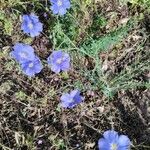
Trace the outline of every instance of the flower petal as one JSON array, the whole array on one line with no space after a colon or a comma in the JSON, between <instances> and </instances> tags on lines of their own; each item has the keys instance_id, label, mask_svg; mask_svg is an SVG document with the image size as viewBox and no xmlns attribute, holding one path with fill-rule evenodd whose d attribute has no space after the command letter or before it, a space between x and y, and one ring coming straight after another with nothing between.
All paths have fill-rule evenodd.
<instances>
[{"instance_id":1,"label":"flower petal","mask_svg":"<svg viewBox=\"0 0 150 150\"><path fill-rule=\"evenodd\" d=\"M67 108L69 105L69 100L71 99L70 94L66 93L67 94L63 94L60 99L61 99L61 106L65 108Z\"/></svg>"},{"instance_id":2,"label":"flower petal","mask_svg":"<svg viewBox=\"0 0 150 150\"><path fill-rule=\"evenodd\" d=\"M13 48L15 50L11 52L11 56L16 59L19 63L22 63L30 60L34 60L35 58L34 49L29 45L20 43L16 43Z\"/></svg>"},{"instance_id":3,"label":"flower petal","mask_svg":"<svg viewBox=\"0 0 150 150\"><path fill-rule=\"evenodd\" d=\"M73 96L73 98L76 104L77 102L77 104L80 103L82 100L82 96L80 95L80 91L76 89L77 90L73 90L70 94L72 98Z\"/></svg>"},{"instance_id":4,"label":"flower petal","mask_svg":"<svg viewBox=\"0 0 150 150\"><path fill-rule=\"evenodd\" d=\"M51 7L51 9L53 12L53 14L58 14L59 13L59 9L57 5L53 4Z\"/></svg>"},{"instance_id":5,"label":"flower petal","mask_svg":"<svg viewBox=\"0 0 150 150\"><path fill-rule=\"evenodd\" d=\"M109 144L106 139L102 138L100 140L99 138L98 145L99 150L110 150Z\"/></svg>"},{"instance_id":6,"label":"flower petal","mask_svg":"<svg viewBox=\"0 0 150 150\"><path fill-rule=\"evenodd\" d=\"M58 65L52 64L51 65L51 70L56 73L59 73L60 71L60 67Z\"/></svg>"},{"instance_id":7,"label":"flower petal","mask_svg":"<svg viewBox=\"0 0 150 150\"><path fill-rule=\"evenodd\" d=\"M29 15L23 15L23 21L21 27L21 31L22 29L24 33L28 34L32 37L38 36L43 29L43 25L39 20L38 16L37 16L32 13Z\"/></svg>"},{"instance_id":8,"label":"flower petal","mask_svg":"<svg viewBox=\"0 0 150 150\"><path fill-rule=\"evenodd\" d=\"M62 63L61 66L61 70L66 71L68 71L70 67L70 62L66 61Z\"/></svg>"},{"instance_id":9,"label":"flower petal","mask_svg":"<svg viewBox=\"0 0 150 150\"><path fill-rule=\"evenodd\" d=\"M22 69L24 73L25 74L31 77L35 75L35 74L34 70L28 67L28 63L25 63L21 65Z\"/></svg>"},{"instance_id":10,"label":"flower petal","mask_svg":"<svg viewBox=\"0 0 150 150\"><path fill-rule=\"evenodd\" d=\"M131 145L131 141L130 140L127 136L123 135L120 135L118 141L119 148L124 148L129 149L130 145Z\"/></svg>"},{"instance_id":11,"label":"flower petal","mask_svg":"<svg viewBox=\"0 0 150 150\"><path fill-rule=\"evenodd\" d=\"M34 60L22 63L21 65L23 72L27 75L32 77L33 76L37 73L39 73L42 69L43 67L41 62L39 58L36 56ZM34 66L30 67L30 65L31 64Z\"/></svg>"},{"instance_id":12,"label":"flower petal","mask_svg":"<svg viewBox=\"0 0 150 150\"><path fill-rule=\"evenodd\" d=\"M64 8L62 6L59 10L59 14L62 15L63 15L68 11Z\"/></svg>"},{"instance_id":13,"label":"flower petal","mask_svg":"<svg viewBox=\"0 0 150 150\"><path fill-rule=\"evenodd\" d=\"M112 130L107 130L109 131L104 132L104 134L103 134L105 139L109 140L108 141L108 142L113 143L117 143L118 139L118 133L117 132Z\"/></svg>"},{"instance_id":14,"label":"flower petal","mask_svg":"<svg viewBox=\"0 0 150 150\"><path fill-rule=\"evenodd\" d=\"M41 71L43 68L43 66L39 58L37 56L36 58L36 62L34 64L34 69L35 73L37 73L41 72Z\"/></svg>"},{"instance_id":15,"label":"flower petal","mask_svg":"<svg viewBox=\"0 0 150 150\"><path fill-rule=\"evenodd\" d=\"M64 2L65 4L65 6L68 10L71 6L70 1L66 0Z\"/></svg>"},{"instance_id":16,"label":"flower petal","mask_svg":"<svg viewBox=\"0 0 150 150\"><path fill-rule=\"evenodd\" d=\"M53 51L51 55L52 57L52 59L57 60L58 58L62 58L63 54L62 50L56 50L58 51Z\"/></svg>"},{"instance_id":17,"label":"flower petal","mask_svg":"<svg viewBox=\"0 0 150 150\"><path fill-rule=\"evenodd\" d=\"M51 10L53 11L53 15L54 14L64 15L66 13L67 9L69 9L71 7L70 0L50 0L50 2L52 3Z\"/></svg>"}]
</instances>

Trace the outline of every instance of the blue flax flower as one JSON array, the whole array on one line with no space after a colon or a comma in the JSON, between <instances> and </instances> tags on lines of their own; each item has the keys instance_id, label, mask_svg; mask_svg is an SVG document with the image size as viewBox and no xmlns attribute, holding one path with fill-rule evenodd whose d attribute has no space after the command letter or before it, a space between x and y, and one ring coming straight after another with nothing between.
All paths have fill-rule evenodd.
<instances>
[{"instance_id":1,"label":"blue flax flower","mask_svg":"<svg viewBox=\"0 0 150 150\"><path fill-rule=\"evenodd\" d=\"M119 136L117 132L112 130L107 130L109 131L104 132L103 136L105 137L100 139L99 138L98 144L99 150L129 150L130 148L131 143L129 138L125 135L121 135Z\"/></svg>"},{"instance_id":2,"label":"blue flax flower","mask_svg":"<svg viewBox=\"0 0 150 150\"><path fill-rule=\"evenodd\" d=\"M52 71L56 73L59 73L61 71L68 71L70 67L70 58L69 54L66 53L61 51L61 50L57 51L53 51L51 55L47 58L48 63L51 68Z\"/></svg>"},{"instance_id":3,"label":"blue flax flower","mask_svg":"<svg viewBox=\"0 0 150 150\"><path fill-rule=\"evenodd\" d=\"M43 67L41 62L39 58L36 56L34 56L36 57L32 60L22 63L21 66L22 69L25 74L31 77L38 73L42 70Z\"/></svg>"},{"instance_id":4,"label":"blue flax flower","mask_svg":"<svg viewBox=\"0 0 150 150\"><path fill-rule=\"evenodd\" d=\"M21 43L16 43L18 44L15 44L13 48L15 50L11 52L11 56L15 59L20 63L22 63L26 61L33 60L35 58L34 49L29 45Z\"/></svg>"},{"instance_id":5,"label":"blue flax flower","mask_svg":"<svg viewBox=\"0 0 150 150\"><path fill-rule=\"evenodd\" d=\"M35 15L31 13L30 15L23 15L22 19L23 18L22 26L21 24L21 29L22 29L24 33L28 34L32 37L38 36L43 29L43 25L39 20L38 16Z\"/></svg>"},{"instance_id":6,"label":"blue flax flower","mask_svg":"<svg viewBox=\"0 0 150 150\"><path fill-rule=\"evenodd\" d=\"M71 5L69 0L50 0L52 4L51 9L55 15L56 14L62 15L66 14L67 10L68 9L69 9Z\"/></svg>"},{"instance_id":7,"label":"blue flax flower","mask_svg":"<svg viewBox=\"0 0 150 150\"><path fill-rule=\"evenodd\" d=\"M19 62L24 73L29 76L34 76L35 74L40 72L41 71L43 67L41 62L39 58L34 54L34 49L29 45L20 43L16 43L18 44L15 44L13 48L15 50L11 52L11 56Z\"/></svg>"},{"instance_id":8,"label":"blue flax flower","mask_svg":"<svg viewBox=\"0 0 150 150\"><path fill-rule=\"evenodd\" d=\"M77 89L70 92L71 93L66 93L62 95L60 99L61 99L61 106L65 108L72 108L78 104L81 103L82 99L83 101L83 98L80 94L80 93Z\"/></svg>"}]
</instances>

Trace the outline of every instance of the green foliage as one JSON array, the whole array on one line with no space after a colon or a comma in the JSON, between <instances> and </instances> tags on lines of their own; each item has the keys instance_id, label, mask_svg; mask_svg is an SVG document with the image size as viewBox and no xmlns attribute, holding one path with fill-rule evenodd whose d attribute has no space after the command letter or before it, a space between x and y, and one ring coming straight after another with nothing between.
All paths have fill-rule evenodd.
<instances>
[{"instance_id":1,"label":"green foliage","mask_svg":"<svg viewBox=\"0 0 150 150\"><path fill-rule=\"evenodd\" d=\"M14 6L18 4L22 3L21 0L1 0L1 7L6 7L4 6L10 7Z\"/></svg>"},{"instance_id":2,"label":"green foliage","mask_svg":"<svg viewBox=\"0 0 150 150\"><path fill-rule=\"evenodd\" d=\"M6 94L7 92L8 91L12 88L10 87L14 84L12 82L8 81L9 82L4 82L1 84L0 93L1 94Z\"/></svg>"},{"instance_id":3,"label":"green foliage","mask_svg":"<svg viewBox=\"0 0 150 150\"><path fill-rule=\"evenodd\" d=\"M117 49L119 45L123 46L122 41L126 38L128 34L131 36L129 39L133 36L136 38L137 29L133 29L134 33L129 32L132 25L128 23L124 27L119 25L118 29L114 30L109 29L109 34L105 27L108 23L107 16L115 14L117 17L118 13L115 11L108 15L108 11L99 13L95 10L98 6L102 7L101 0L97 0L97 6L95 0L71 0L72 6L70 10L63 16L58 16L50 14L51 12L49 8L48 0L41 1L37 0L30 0L26 1L20 0L1 0L0 5L1 10L0 13L0 25L5 35L12 36L12 43L9 43L12 45L16 42L21 41L21 42L36 46L36 42L40 36L33 39L32 38L19 35L14 35L18 37L13 37L12 34L15 26L19 32L21 30L14 25L21 22L18 19L21 14L29 12L29 11L34 12L38 15L43 22L42 17L43 13L46 11L48 15L47 21L44 25L44 32L40 35L50 39L53 44L53 49L61 49L70 53L71 59L72 67L69 73L64 72L58 75L54 75L48 72L41 73L34 78L27 79L27 77L21 77L20 72L19 65L13 60L9 56L10 49L9 45L0 51L0 59L5 60L2 63L2 68L4 75L10 74L13 70L13 75L19 84L24 84L17 92L13 93L13 97L21 104L26 107L24 109L20 109L21 114L28 119L32 113L29 111L37 107L39 118L34 122L33 120L34 131L35 131L34 135L22 132L20 133L15 133L16 147L17 148L23 145L27 145L28 149L35 149L35 141L37 136L42 135L42 128L46 129L51 127L53 124L40 125L40 120L46 120L41 116L45 114L47 120L49 121L47 115L54 116L52 120L54 122L60 119L63 121L64 114L75 112L77 110L62 112L61 106L59 104L58 98L62 93L60 92L70 91L70 89L80 89L86 97L87 90L93 91L109 99L113 99L116 93L121 90L135 89L140 87L150 89L150 82L136 80L136 78L147 71L148 72L150 67L150 63L147 59L138 61L126 66L118 73L112 75L102 69L102 61L99 55L104 52L109 57L109 50L117 50L119 55L125 49ZM52 146L51 148L62 150L68 148L63 139L61 133L53 133L48 134L48 139ZM130 2L133 6L140 6L147 9L150 9L150 0L119 0L122 6ZM10 91L14 92L11 88L15 86L15 82L10 82L8 81L1 83L0 94L6 94ZM142 12L138 17L136 26L139 26L139 21L143 20L145 14ZM127 41L128 39L124 42L128 45L129 44L136 50L137 43ZM99 37L99 31L104 30L105 35ZM0 143L0 148L9 150L10 149ZM31 86L32 90L26 93L26 87ZM43 46L44 41L40 41L37 46ZM28 10L28 5L32 5L32 9ZM121 56L117 56L111 61L114 61ZM47 50L45 56L52 52ZM19 80L24 80L24 83L19 82ZM126 16L128 20L128 17L135 18L132 16ZM140 28L139 34L143 33ZM114 21L115 26L119 24ZM86 20L90 24L86 25ZM38 51L39 57L41 52ZM68 121L71 119L64 118ZM84 119L80 118L79 122ZM89 105L88 101L85 102ZM143 56L137 56L140 58ZM103 98L102 100L102 106L103 104ZM54 114L58 112L58 115ZM39 130L36 129L38 126ZM73 68L78 68L77 70Z\"/></svg>"},{"instance_id":4,"label":"green foliage","mask_svg":"<svg viewBox=\"0 0 150 150\"><path fill-rule=\"evenodd\" d=\"M76 45L74 41L70 38L68 33L63 29L62 29L64 25L58 21L55 27L54 28L54 32L53 36L55 45L55 47L60 48L68 49L69 50L73 49L78 51L84 56L88 56L92 58L93 58L95 66L93 70L92 69L92 74L90 74L88 79L93 83L95 87L97 86L104 94L107 97L112 99L115 93L116 93L116 89L107 81L107 78L101 69L101 61L99 58L99 54L102 52L107 51L111 49L122 41L128 34L128 32L131 26L131 24L127 24L127 26L125 26L121 27L116 30L109 33L104 36L94 39L90 37L78 47ZM81 86L80 88L84 90L83 86L82 88ZM86 70L83 74L85 75ZM80 85L76 85L76 86L80 86L81 84ZM101 19L100 22L98 23L101 23Z\"/></svg>"},{"instance_id":5,"label":"green foliage","mask_svg":"<svg viewBox=\"0 0 150 150\"><path fill-rule=\"evenodd\" d=\"M63 48L67 48L71 47L71 46L73 42L77 36L77 32L78 33L76 24L70 20L66 19L66 23L63 22L58 19L57 20L57 21L53 29L53 42L54 47L61 48L59 47ZM68 26L69 23L72 24ZM67 22L68 20L69 22Z\"/></svg>"},{"instance_id":6,"label":"green foliage","mask_svg":"<svg viewBox=\"0 0 150 150\"><path fill-rule=\"evenodd\" d=\"M34 40L30 37L23 39L23 43L29 44L30 45L33 41Z\"/></svg>"},{"instance_id":7,"label":"green foliage","mask_svg":"<svg viewBox=\"0 0 150 150\"><path fill-rule=\"evenodd\" d=\"M16 92L15 95L17 99L21 100L25 100L27 96L23 91L18 91L20 92Z\"/></svg>"},{"instance_id":8,"label":"green foliage","mask_svg":"<svg viewBox=\"0 0 150 150\"><path fill-rule=\"evenodd\" d=\"M83 1L86 5L90 5L93 1L94 0L83 0Z\"/></svg>"},{"instance_id":9,"label":"green foliage","mask_svg":"<svg viewBox=\"0 0 150 150\"><path fill-rule=\"evenodd\" d=\"M114 89L115 88L111 88L107 85L102 85L101 89L103 93L107 98L112 99L113 99L114 96L116 92Z\"/></svg>"},{"instance_id":10,"label":"green foliage","mask_svg":"<svg viewBox=\"0 0 150 150\"><path fill-rule=\"evenodd\" d=\"M126 5L129 0L119 0L119 3L122 5Z\"/></svg>"},{"instance_id":11,"label":"green foliage","mask_svg":"<svg viewBox=\"0 0 150 150\"><path fill-rule=\"evenodd\" d=\"M6 21L5 19L4 26L4 32L9 35L11 35L11 34L13 30L13 24L11 19L7 19Z\"/></svg>"},{"instance_id":12,"label":"green foliage","mask_svg":"<svg viewBox=\"0 0 150 150\"><path fill-rule=\"evenodd\" d=\"M95 40L91 39L93 40L90 39L85 42L81 47L80 49L83 51L84 51L90 55L90 56L95 57L99 53L103 51L107 51L118 43L122 41L122 40L127 34L128 29L127 27L123 27L111 33L99 38Z\"/></svg>"},{"instance_id":13,"label":"green foliage","mask_svg":"<svg viewBox=\"0 0 150 150\"><path fill-rule=\"evenodd\" d=\"M64 33L66 33L67 36L73 41L77 38L78 34L78 27L76 22L72 17L68 16L65 17L60 19L59 19L61 27Z\"/></svg>"},{"instance_id":14,"label":"green foliage","mask_svg":"<svg viewBox=\"0 0 150 150\"><path fill-rule=\"evenodd\" d=\"M105 17L101 15L97 14L96 13L93 17L93 21L91 27L88 29L90 34L92 35L96 33L97 33L98 30L106 26L107 25L107 21Z\"/></svg>"},{"instance_id":15,"label":"green foliage","mask_svg":"<svg viewBox=\"0 0 150 150\"><path fill-rule=\"evenodd\" d=\"M49 139L52 143L53 147L60 150L64 150L66 147L63 139L60 139L56 136L58 135L51 135L49 138Z\"/></svg>"},{"instance_id":16,"label":"green foliage","mask_svg":"<svg viewBox=\"0 0 150 150\"><path fill-rule=\"evenodd\" d=\"M147 61L140 62L137 64L135 63L129 66L119 74L112 79L110 83L111 83L111 87L112 85L115 89L116 90L125 89L123 90L128 89L134 89L138 87L149 87L150 85L149 83L142 81L138 82L137 80L133 79L146 71L148 71L150 66L150 62L146 60Z\"/></svg>"},{"instance_id":17,"label":"green foliage","mask_svg":"<svg viewBox=\"0 0 150 150\"><path fill-rule=\"evenodd\" d=\"M33 136L32 136L29 134L25 134L25 141L22 142L26 142L22 144L26 144L28 147L28 148L32 150L34 147L34 140Z\"/></svg>"},{"instance_id":18,"label":"green foliage","mask_svg":"<svg viewBox=\"0 0 150 150\"><path fill-rule=\"evenodd\" d=\"M150 1L148 0L132 0L130 1L133 5L137 5L150 9Z\"/></svg>"},{"instance_id":19,"label":"green foliage","mask_svg":"<svg viewBox=\"0 0 150 150\"><path fill-rule=\"evenodd\" d=\"M1 11L0 14L0 23L1 21L0 26L2 26L3 30L3 32L7 35L11 35L13 30L13 22L12 18L8 18L4 11Z\"/></svg>"}]
</instances>

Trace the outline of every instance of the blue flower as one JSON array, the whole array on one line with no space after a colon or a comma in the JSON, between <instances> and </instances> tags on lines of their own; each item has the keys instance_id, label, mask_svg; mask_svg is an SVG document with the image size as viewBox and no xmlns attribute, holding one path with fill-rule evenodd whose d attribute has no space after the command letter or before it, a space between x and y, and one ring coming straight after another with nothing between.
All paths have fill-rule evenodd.
<instances>
[{"instance_id":1,"label":"blue flower","mask_svg":"<svg viewBox=\"0 0 150 150\"><path fill-rule=\"evenodd\" d=\"M13 48L15 50L11 52L11 56L15 59L20 63L22 63L26 61L33 60L35 58L34 49L29 45L21 43L16 43L18 44L15 44Z\"/></svg>"},{"instance_id":2,"label":"blue flower","mask_svg":"<svg viewBox=\"0 0 150 150\"><path fill-rule=\"evenodd\" d=\"M84 97L80 96L80 93L77 89L70 92L70 94L68 93L63 94L60 99L61 99L61 106L65 108L72 108L78 104L82 102L81 101L84 99L82 98Z\"/></svg>"},{"instance_id":3,"label":"blue flower","mask_svg":"<svg viewBox=\"0 0 150 150\"><path fill-rule=\"evenodd\" d=\"M11 52L11 56L19 62L24 73L29 76L33 76L37 73L39 73L42 69L43 67L41 62L39 58L34 54L34 49L29 45L20 43L16 43L18 44L14 44L16 45L12 48L15 50Z\"/></svg>"},{"instance_id":4,"label":"blue flower","mask_svg":"<svg viewBox=\"0 0 150 150\"><path fill-rule=\"evenodd\" d=\"M36 55L35 58L32 60L22 63L21 66L22 69L25 74L31 77L38 73L42 70L43 66L40 60Z\"/></svg>"},{"instance_id":5,"label":"blue flower","mask_svg":"<svg viewBox=\"0 0 150 150\"><path fill-rule=\"evenodd\" d=\"M104 132L104 135L103 133L104 138L99 139L98 144L99 150L129 150L130 148L131 142L129 138L125 135L121 135L119 136L117 132L112 130L107 130L109 131Z\"/></svg>"},{"instance_id":6,"label":"blue flower","mask_svg":"<svg viewBox=\"0 0 150 150\"><path fill-rule=\"evenodd\" d=\"M40 33L41 31L42 33L43 28L43 24L39 21L38 16L34 15L35 14L32 14L28 15L23 15L22 19L23 18L22 26L21 24L21 29L22 29L24 33L28 34L32 37L38 36Z\"/></svg>"},{"instance_id":7,"label":"blue flower","mask_svg":"<svg viewBox=\"0 0 150 150\"><path fill-rule=\"evenodd\" d=\"M51 9L55 15L56 14L62 15L66 14L67 10L65 9L69 9L71 6L70 1L68 0L50 0L52 4Z\"/></svg>"},{"instance_id":8,"label":"blue flower","mask_svg":"<svg viewBox=\"0 0 150 150\"><path fill-rule=\"evenodd\" d=\"M69 54L66 53L61 51L61 50L57 51L53 51L51 55L47 58L48 63L51 68L52 71L56 73L58 73L62 70L63 71L68 71L70 67L70 58Z\"/></svg>"}]
</instances>

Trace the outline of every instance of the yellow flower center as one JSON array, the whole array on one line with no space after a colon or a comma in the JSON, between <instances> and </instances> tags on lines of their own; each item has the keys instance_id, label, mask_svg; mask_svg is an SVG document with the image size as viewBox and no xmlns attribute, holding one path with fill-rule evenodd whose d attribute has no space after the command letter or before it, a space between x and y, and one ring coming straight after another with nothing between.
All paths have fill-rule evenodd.
<instances>
[{"instance_id":1,"label":"yellow flower center","mask_svg":"<svg viewBox=\"0 0 150 150\"><path fill-rule=\"evenodd\" d=\"M111 143L111 150L117 150L118 148L117 144L113 143L112 145Z\"/></svg>"},{"instance_id":2,"label":"yellow flower center","mask_svg":"<svg viewBox=\"0 0 150 150\"><path fill-rule=\"evenodd\" d=\"M32 63L30 63L29 66L31 68L35 65Z\"/></svg>"},{"instance_id":3,"label":"yellow flower center","mask_svg":"<svg viewBox=\"0 0 150 150\"><path fill-rule=\"evenodd\" d=\"M28 26L30 29L33 29L33 24L31 23L29 23Z\"/></svg>"},{"instance_id":4,"label":"yellow flower center","mask_svg":"<svg viewBox=\"0 0 150 150\"><path fill-rule=\"evenodd\" d=\"M58 6L62 6L62 0L58 0L57 4Z\"/></svg>"}]
</instances>

